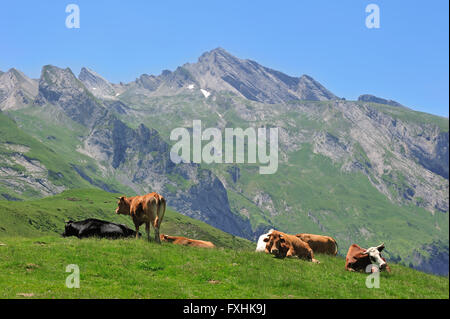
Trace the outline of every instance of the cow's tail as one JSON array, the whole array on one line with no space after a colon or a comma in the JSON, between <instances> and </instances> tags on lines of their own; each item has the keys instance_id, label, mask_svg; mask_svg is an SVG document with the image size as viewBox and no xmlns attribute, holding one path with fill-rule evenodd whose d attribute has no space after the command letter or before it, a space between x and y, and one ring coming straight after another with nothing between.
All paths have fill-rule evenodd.
<instances>
[{"instance_id":1,"label":"cow's tail","mask_svg":"<svg viewBox=\"0 0 450 319\"><path fill-rule=\"evenodd\" d=\"M161 223L165 213L166 207L166 201L164 197L160 196L156 201L156 217L154 223L154 227L159 229Z\"/></svg>"}]
</instances>

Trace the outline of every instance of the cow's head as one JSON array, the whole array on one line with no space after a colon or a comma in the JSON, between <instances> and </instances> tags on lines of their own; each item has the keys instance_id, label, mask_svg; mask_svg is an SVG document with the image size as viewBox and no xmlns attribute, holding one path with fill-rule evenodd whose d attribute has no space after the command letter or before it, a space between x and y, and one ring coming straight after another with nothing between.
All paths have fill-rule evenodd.
<instances>
[{"instance_id":1,"label":"cow's head","mask_svg":"<svg viewBox=\"0 0 450 319\"><path fill-rule=\"evenodd\" d=\"M362 253L366 255L370 258L371 263L377 265L380 270L382 270L386 268L387 264L383 258L381 256L381 251L385 248L384 243L378 246L372 247L371 247L367 249Z\"/></svg>"},{"instance_id":2,"label":"cow's head","mask_svg":"<svg viewBox=\"0 0 450 319\"><path fill-rule=\"evenodd\" d=\"M77 236L78 234L78 229L77 229L72 225L73 221L71 220L65 222L65 229L62 235L64 237L73 236Z\"/></svg>"},{"instance_id":3,"label":"cow's head","mask_svg":"<svg viewBox=\"0 0 450 319\"><path fill-rule=\"evenodd\" d=\"M160 234L160 240L162 241L169 242L173 242L174 240L174 238L172 238L169 236L164 234Z\"/></svg>"},{"instance_id":4,"label":"cow's head","mask_svg":"<svg viewBox=\"0 0 450 319\"><path fill-rule=\"evenodd\" d=\"M286 242L283 234L277 231L273 231L267 236L269 237L264 238L264 242L266 242L266 250L265 248L266 253L269 253L275 255L275 256L280 258L285 257L288 250L288 246Z\"/></svg>"},{"instance_id":5,"label":"cow's head","mask_svg":"<svg viewBox=\"0 0 450 319\"><path fill-rule=\"evenodd\" d=\"M118 197L119 200L117 204L118 206L116 209L115 213L118 214L130 215L130 205L125 196L120 196L122 197Z\"/></svg>"}]
</instances>

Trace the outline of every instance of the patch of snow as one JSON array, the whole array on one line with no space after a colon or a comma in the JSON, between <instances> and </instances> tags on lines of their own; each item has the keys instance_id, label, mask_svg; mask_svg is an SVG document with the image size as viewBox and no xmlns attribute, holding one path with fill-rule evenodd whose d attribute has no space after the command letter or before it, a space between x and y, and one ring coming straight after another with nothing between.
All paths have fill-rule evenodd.
<instances>
[{"instance_id":1,"label":"patch of snow","mask_svg":"<svg viewBox=\"0 0 450 319\"><path fill-rule=\"evenodd\" d=\"M207 98L212 94L206 90L202 89L200 89L205 98Z\"/></svg>"},{"instance_id":2,"label":"patch of snow","mask_svg":"<svg viewBox=\"0 0 450 319\"><path fill-rule=\"evenodd\" d=\"M195 85L193 84L191 84L186 87L190 90L194 89Z\"/></svg>"}]
</instances>

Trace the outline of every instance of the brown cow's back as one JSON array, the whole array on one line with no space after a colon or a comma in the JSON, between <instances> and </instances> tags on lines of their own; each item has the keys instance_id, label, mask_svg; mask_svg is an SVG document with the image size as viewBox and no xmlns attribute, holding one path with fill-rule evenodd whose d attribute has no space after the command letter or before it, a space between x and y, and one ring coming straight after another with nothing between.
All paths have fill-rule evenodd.
<instances>
[{"instance_id":1,"label":"brown cow's back","mask_svg":"<svg viewBox=\"0 0 450 319\"><path fill-rule=\"evenodd\" d=\"M269 241L266 247L271 248L271 241L273 241L273 237L280 235L282 235L283 239L285 240L285 244L287 248L285 257L297 256L299 258L304 259L318 263L319 263L314 257L314 253L310 246L305 242L300 239L294 235L287 234L277 231L273 231L269 236Z\"/></svg>"},{"instance_id":2,"label":"brown cow's back","mask_svg":"<svg viewBox=\"0 0 450 319\"><path fill-rule=\"evenodd\" d=\"M362 248L356 244L352 244L349 248L346 256L345 269L351 271L365 271L368 265L372 264L369 256L363 253L367 250ZM387 272L391 272L390 268L387 264L385 269ZM380 256L383 261L386 262L386 259Z\"/></svg>"},{"instance_id":3,"label":"brown cow's back","mask_svg":"<svg viewBox=\"0 0 450 319\"><path fill-rule=\"evenodd\" d=\"M301 233L301 234L294 235L308 244L314 252L314 253L318 253L327 254L335 256L338 250L337 243L334 238L328 236L312 234Z\"/></svg>"},{"instance_id":4,"label":"brown cow's back","mask_svg":"<svg viewBox=\"0 0 450 319\"><path fill-rule=\"evenodd\" d=\"M118 205L118 209L116 209L116 213L130 215L136 228L137 233L139 229L139 225L146 224L146 230L149 240L150 230L150 224L155 228L155 240L160 243L159 229L165 213L166 205L165 198L157 193L153 192L145 195L129 197L122 196L119 201Z\"/></svg>"},{"instance_id":5,"label":"brown cow's back","mask_svg":"<svg viewBox=\"0 0 450 319\"><path fill-rule=\"evenodd\" d=\"M215 246L212 242L200 240L192 239L180 236L170 236L162 234L161 233L160 237L162 241L166 241L175 244L189 246L207 248L215 248Z\"/></svg>"},{"instance_id":6,"label":"brown cow's back","mask_svg":"<svg viewBox=\"0 0 450 319\"><path fill-rule=\"evenodd\" d=\"M352 244L349 248L346 257L345 269L348 270L353 271L364 270L367 265L371 264L370 259L368 256L363 254L365 250L356 244Z\"/></svg>"}]
</instances>

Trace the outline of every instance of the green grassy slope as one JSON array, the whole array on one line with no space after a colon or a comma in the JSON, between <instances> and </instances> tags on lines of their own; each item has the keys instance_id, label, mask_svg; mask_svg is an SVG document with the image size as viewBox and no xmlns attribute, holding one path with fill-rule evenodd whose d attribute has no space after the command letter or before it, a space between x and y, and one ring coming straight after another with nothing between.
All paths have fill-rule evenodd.
<instances>
[{"instance_id":1,"label":"green grassy slope","mask_svg":"<svg viewBox=\"0 0 450 319\"><path fill-rule=\"evenodd\" d=\"M23 237L33 237L45 235L59 236L64 230L64 221L71 219L78 220L89 218L96 218L125 224L134 229L130 216L118 215L114 212L117 206L117 195L96 189L77 189L67 191L57 195L37 200L18 202L0 201L0 238L16 236ZM249 241L221 231L207 224L180 214L174 211L169 207L166 211L161 228L161 233L178 236L182 236L211 241L219 247L240 248L254 248L254 244ZM145 235L145 227L140 227L140 232Z\"/></svg>"},{"instance_id":2,"label":"green grassy slope","mask_svg":"<svg viewBox=\"0 0 450 319\"><path fill-rule=\"evenodd\" d=\"M77 178L82 180L83 184L77 187L96 187L110 191L116 190L130 193L134 193L131 189L125 185L121 185L119 182L112 178L104 176L104 172L99 167L105 163L99 163L92 158L78 150L82 148L82 140L89 132L86 128L71 119L61 111L59 107L51 105L46 105L38 108L32 107L22 109L8 112L8 116L15 119L22 131L36 139L46 147L55 153L70 166L72 172ZM86 179L80 176L73 167L76 167ZM52 163L46 163L45 167L51 167ZM70 184L68 188L75 188ZM23 199L28 199L31 197L27 197Z\"/></svg>"},{"instance_id":3,"label":"green grassy slope","mask_svg":"<svg viewBox=\"0 0 450 319\"><path fill-rule=\"evenodd\" d=\"M296 259L277 259L269 255L252 251L220 248L216 249L207 249L179 246L165 243L161 245L133 239L121 240L61 238L49 236L36 238L5 237L0 239L4 245L0 247L0 298L221 298L437 298L449 298L449 278L425 274L399 265L392 265L392 274L382 273L380 279L380 288L368 289L365 284L367 276L363 273L352 273L344 271L344 258L319 255L320 265ZM77 264L80 270L80 288L69 289L65 285L66 277L70 274L65 271L68 264Z\"/></svg>"},{"instance_id":4,"label":"green grassy slope","mask_svg":"<svg viewBox=\"0 0 450 319\"><path fill-rule=\"evenodd\" d=\"M32 160L36 160L48 170L48 179L54 184L58 186L75 187L87 187L89 184L80 177L71 167L67 159L63 157L58 153L35 138L25 132L16 125L18 124L4 114L0 112L0 167L9 167L3 162L2 157L6 158L18 153L8 145L24 147L28 149L23 155ZM16 198L25 199L31 197L35 197L40 195L34 189L30 187L23 193L16 193L10 188L5 187L0 182L0 189L1 193L9 194ZM19 165L12 167L19 177L27 174L25 168ZM15 180L17 176L13 176L12 179Z\"/></svg>"},{"instance_id":5,"label":"green grassy slope","mask_svg":"<svg viewBox=\"0 0 450 319\"><path fill-rule=\"evenodd\" d=\"M385 113L390 115L394 118L404 121L422 124L436 125L440 128L442 132L449 132L449 120L448 118L435 115L427 113L416 111L409 109L396 107L382 104L372 103L367 103L370 105ZM356 103L364 104L360 102Z\"/></svg>"}]
</instances>

